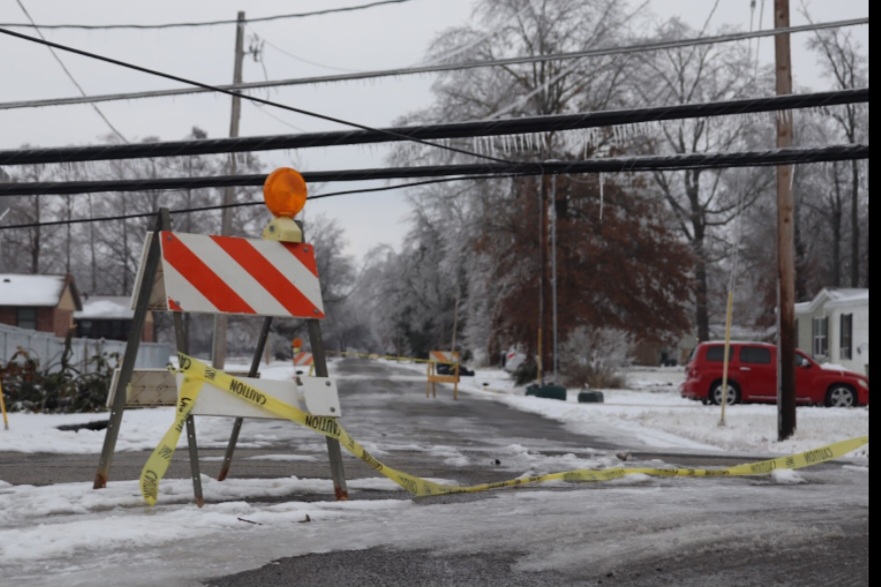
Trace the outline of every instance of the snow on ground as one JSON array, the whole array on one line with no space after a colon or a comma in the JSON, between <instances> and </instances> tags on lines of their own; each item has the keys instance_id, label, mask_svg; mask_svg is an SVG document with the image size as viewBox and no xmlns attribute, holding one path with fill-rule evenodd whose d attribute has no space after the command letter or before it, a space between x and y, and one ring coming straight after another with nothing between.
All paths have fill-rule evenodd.
<instances>
[{"instance_id":1,"label":"snow on ground","mask_svg":"<svg viewBox=\"0 0 881 587\"><path fill-rule=\"evenodd\" d=\"M254 568L281 556L392 543L399 532L387 532L390 523L403 532L402 545L415 545L403 530L445 522L436 516L443 506L418 506L407 500L261 504L246 502L245 498L326 491L327 480L297 478L216 480L203 475L203 489L209 504L200 509L193 505L190 479L164 479L160 503L151 509L143 504L136 481L117 481L96 492L89 483L65 483L41 487L14 485L0 479L0 583L21 587L73 585L196 585L196 578ZM569 390L567 402L526 396L502 370L478 369L474 377L462 377L460 392L476 399L495 400L560 421L574 431L608 434L621 441L661 450L702 450L744 455L744 462L808 450L868 433L868 408L797 408L797 433L787 441L777 442L777 407L772 405L729 406L721 426L721 408L680 398L678 388L684 374L680 367L629 370L626 389L602 390L604 403L577 403L578 390ZM106 413L54 415L10 413L8 430L0 430L0 451L100 454L105 431L60 431L56 426L106 418ZM173 419L173 408L126 410L117 451L152 450ZM476 524L490 524L525 499L538 499L539 492L530 496L509 491L495 500L459 506L471 514L454 516L457 526L473 515ZM609 465L602 459L588 460L568 454L551 463L521 446L510 446L509 452L517 454L517 464L527 470L561 470ZM261 447L283 439L296 427L273 425L271 420L244 431L238 446ZM228 418L199 418L200 447L226 447L229 431ZM403 490L386 478L347 479L349 488ZM803 471L777 470L768 478L771 485L783 486L804 483ZM263 379L290 378L293 368L287 361L260 366ZM848 455L857 474L868 474L868 444ZM259 551L231 551L223 546L231 535L261 544ZM198 566L178 552L178 543L198 540L201 558ZM451 468L468 463L457 453L437 446L432 452ZM397 379L425 382L425 365L395 363L413 372L393 376ZM662 483L639 474L608 483L616 487ZM579 498L554 493L553 507L584 507ZM343 543L321 529L343 522L350 538ZM322 443L316 443L316 456L298 455L300 459L321 458ZM685 483L676 491L701 493ZM376 455L383 455L383 446L367 446ZM124 580L109 570L128 569ZM246 369L245 364L227 364L227 370ZM772 493L762 499L789 499Z\"/></svg>"},{"instance_id":2,"label":"snow on ground","mask_svg":"<svg viewBox=\"0 0 881 587\"><path fill-rule=\"evenodd\" d=\"M563 422L576 432L590 432L599 427L621 436L622 443L629 437L642 440L643 444L659 449L690 449L699 448L751 455L775 455L796 453L834 442L868 434L869 408L797 407L797 432L784 442L777 441L777 407L773 405L739 405L726 407L723 424L721 406L709 406L679 397L679 385L685 376L681 367L659 368L635 368L627 372L626 389L604 389L604 403L577 403L578 390L569 390L567 402L524 395L524 388L515 386L508 373L498 369L479 369L473 377L462 377L459 389L464 393L493 397L517 409L536 413ZM105 414L94 414L92 419L81 414L50 415L14 413L10 415L10 430L0 431L0 451L99 454L104 440L104 431L81 430L74 435L57 429L58 425L82 423L86 420L106 418ZM172 407L126 411L116 450L153 450L172 420ZM229 424L227 419L201 417L199 429L200 446L216 448L225 447L228 440ZM275 362L261 367L261 378L289 379L293 370L289 362ZM413 371L413 376L399 375L394 379L424 382L425 365L387 361ZM260 447L262 442L256 437L240 447ZM247 370L246 364L228 364L227 370ZM868 457L868 444L852 455ZM272 435L284 435L288 427L275 427ZM328 364L333 376L334 360ZM179 446L186 446L182 436Z\"/></svg>"}]
</instances>

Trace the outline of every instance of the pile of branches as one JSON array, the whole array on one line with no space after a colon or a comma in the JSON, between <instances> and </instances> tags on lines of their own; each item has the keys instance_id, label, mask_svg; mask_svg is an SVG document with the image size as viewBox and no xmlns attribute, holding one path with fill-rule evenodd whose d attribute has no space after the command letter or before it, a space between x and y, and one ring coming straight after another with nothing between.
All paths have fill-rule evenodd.
<instances>
[{"instance_id":1,"label":"pile of branches","mask_svg":"<svg viewBox=\"0 0 881 587\"><path fill-rule=\"evenodd\" d=\"M41 365L39 359L20 346L7 363L0 366L0 382L8 410L37 413L76 413L105 411L113 372L119 363L118 353L106 353L89 358L88 365L92 367L81 372L70 363L70 348L67 344L60 364Z\"/></svg>"}]
</instances>

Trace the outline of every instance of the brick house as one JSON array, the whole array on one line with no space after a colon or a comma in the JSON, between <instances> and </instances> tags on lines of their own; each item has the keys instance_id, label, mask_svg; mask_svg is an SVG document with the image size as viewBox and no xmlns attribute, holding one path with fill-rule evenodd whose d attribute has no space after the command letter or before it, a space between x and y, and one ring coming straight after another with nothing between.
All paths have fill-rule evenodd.
<instances>
[{"instance_id":1,"label":"brick house","mask_svg":"<svg viewBox=\"0 0 881 587\"><path fill-rule=\"evenodd\" d=\"M81 297L71 275L64 275L0 274L0 323L21 328L51 333L59 337L65 337L74 324L74 313L82 308Z\"/></svg>"}]
</instances>

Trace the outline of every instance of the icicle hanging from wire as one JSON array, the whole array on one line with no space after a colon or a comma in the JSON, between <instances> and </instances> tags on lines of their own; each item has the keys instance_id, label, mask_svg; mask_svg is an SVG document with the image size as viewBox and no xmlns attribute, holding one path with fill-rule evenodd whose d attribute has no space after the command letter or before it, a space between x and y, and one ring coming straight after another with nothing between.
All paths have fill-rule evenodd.
<instances>
[{"instance_id":1,"label":"icicle hanging from wire","mask_svg":"<svg viewBox=\"0 0 881 587\"><path fill-rule=\"evenodd\" d=\"M601 171L598 175L599 184L600 206L599 218L602 222L603 217L604 203L604 179L603 174Z\"/></svg>"}]
</instances>

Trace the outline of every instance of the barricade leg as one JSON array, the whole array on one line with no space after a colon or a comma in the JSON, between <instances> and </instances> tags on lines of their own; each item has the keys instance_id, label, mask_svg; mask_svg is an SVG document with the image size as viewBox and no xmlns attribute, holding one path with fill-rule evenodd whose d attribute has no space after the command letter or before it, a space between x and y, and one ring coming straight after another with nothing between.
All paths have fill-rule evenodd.
<instances>
[{"instance_id":1,"label":"barricade leg","mask_svg":"<svg viewBox=\"0 0 881 587\"><path fill-rule=\"evenodd\" d=\"M218 481L223 481L227 477L238 438L244 419L240 417L235 419L226 451L220 472L218 476ZM256 377L259 370L259 366L260 358L263 354L271 327L272 321L272 317L265 317L250 368L248 376L252 378Z\"/></svg>"},{"instance_id":2,"label":"barricade leg","mask_svg":"<svg viewBox=\"0 0 881 587\"><path fill-rule=\"evenodd\" d=\"M340 444L337 439L326 437L328 452L336 500L348 500L348 494ZM307 323L316 376L321 377L328 377L328 371L319 320L309 319Z\"/></svg>"},{"instance_id":3,"label":"barricade leg","mask_svg":"<svg viewBox=\"0 0 881 587\"><path fill-rule=\"evenodd\" d=\"M427 368L426 398L430 398L431 385L432 369L432 363L429 362Z\"/></svg>"},{"instance_id":4,"label":"barricade leg","mask_svg":"<svg viewBox=\"0 0 881 587\"><path fill-rule=\"evenodd\" d=\"M186 423L188 444L189 457L191 466L191 474L193 483L194 495L196 505L201 508L204 504L204 500L201 482L200 469L196 439L195 425L193 416L189 415L186 419Z\"/></svg>"},{"instance_id":5,"label":"barricade leg","mask_svg":"<svg viewBox=\"0 0 881 587\"><path fill-rule=\"evenodd\" d=\"M160 234L164 220L161 213L157 217L156 225L153 232L145 263L143 278L136 294L135 310L129 337L125 350L104 441L93 486L94 489L105 488L109 477L109 473L126 401L126 390L131 379L137 357L137 353L147 314L150 295L160 262Z\"/></svg>"},{"instance_id":6,"label":"barricade leg","mask_svg":"<svg viewBox=\"0 0 881 587\"><path fill-rule=\"evenodd\" d=\"M199 459L194 420L191 414L186 420L188 449L194 492L194 500L198 507L202 507L204 503L201 481ZM179 312L173 312L173 319L176 344L178 351L187 354L189 353L187 336L183 321L183 315ZM162 230L171 230L171 221L169 211L163 208L160 212L160 223ZM154 242L159 243L159 235L155 236Z\"/></svg>"}]
</instances>

